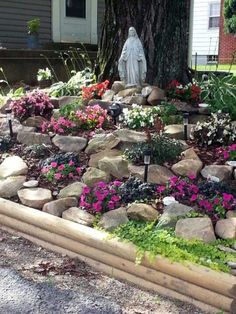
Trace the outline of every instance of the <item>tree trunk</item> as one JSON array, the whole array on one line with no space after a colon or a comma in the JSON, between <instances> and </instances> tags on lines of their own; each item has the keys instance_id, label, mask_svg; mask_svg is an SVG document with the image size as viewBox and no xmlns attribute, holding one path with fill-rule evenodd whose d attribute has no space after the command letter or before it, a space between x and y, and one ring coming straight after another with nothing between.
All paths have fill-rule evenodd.
<instances>
[{"instance_id":1,"label":"tree trunk","mask_svg":"<svg viewBox=\"0 0 236 314\"><path fill-rule=\"evenodd\" d=\"M101 73L100 78L102 80L108 79L112 81L119 79L118 70L118 61L125 41L128 35L128 28L134 25L143 45L147 62L147 75L146 82L150 84L154 84L164 88L171 80L175 79L185 83L188 81L188 46L189 26L190 0L118 0L105 0L106 6L103 28L99 46L98 59Z\"/></svg>"}]
</instances>

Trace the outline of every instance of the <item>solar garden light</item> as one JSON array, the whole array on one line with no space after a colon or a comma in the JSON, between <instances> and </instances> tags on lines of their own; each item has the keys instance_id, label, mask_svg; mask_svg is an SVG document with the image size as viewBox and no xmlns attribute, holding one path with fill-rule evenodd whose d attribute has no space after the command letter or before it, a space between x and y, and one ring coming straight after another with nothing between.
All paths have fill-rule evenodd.
<instances>
[{"instance_id":1,"label":"solar garden light","mask_svg":"<svg viewBox=\"0 0 236 314\"><path fill-rule=\"evenodd\" d=\"M117 119L122 112L122 108L120 103L116 102L112 104L108 107L108 112L107 112L112 118L115 125L116 125L117 121Z\"/></svg>"},{"instance_id":2,"label":"solar garden light","mask_svg":"<svg viewBox=\"0 0 236 314\"><path fill-rule=\"evenodd\" d=\"M145 165L144 174L144 181L146 184L148 177L148 168L150 164L151 160L151 150L152 149L148 148L144 150L144 167Z\"/></svg>"},{"instance_id":3,"label":"solar garden light","mask_svg":"<svg viewBox=\"0 0 236 314\"><path fill-rule=\"evenodd\" d=\"M183 114L183 118L184 132L184 139L187 140L188 138L188 128L189 118L189 114L188 112L184 112Z\"/></svg>"},{"instance_id":4,"label":"solar garden light","mask_svg":"<svg viewBox=\"0 0 236 314\"><path fill-rule=\"evenodd\" d=\"M13 137L14 133L13 135L12 121L12 117L13 119L12 114L12 109L8 108L5 110L7 120L8 122L10 134L11 137Z\"/></svg>"}]
</instances>

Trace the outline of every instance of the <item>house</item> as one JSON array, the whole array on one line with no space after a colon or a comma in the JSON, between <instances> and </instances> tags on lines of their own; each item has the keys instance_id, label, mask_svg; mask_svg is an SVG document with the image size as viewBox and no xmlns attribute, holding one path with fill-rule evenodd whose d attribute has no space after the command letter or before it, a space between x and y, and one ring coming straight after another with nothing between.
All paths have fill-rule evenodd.
<instances>
[{"instance_id":1,"label":"house","mask_svg":"<svg viewBox=\"0 0 236 314\"><path fill-rule=\"evenodd\" d=\"M13 0L7 1L0 0L0 42L3 47L15 49L22 48L26 48L27 21L37 17L39 17L41 22L40 33L40 43L43 44L51 42L65 42L74 43L81 42L91 44L97 44L101 29L105 7L105 0L42 0L38 1L24 0Z\"/></svg>"},{"instance_id":2,"label":"house","mask_svg":"<svg viewBox=\"0 0 236 314\"><path fill-rule=\"evenodd\" d=\"M224 64L230 64L233 60L233 55L236 54L236 42L236 38L234 34L229 34L225 33L224 26L224 17L223 13L224 5L224 1L222 0L221 9L220 29L219 42L219 63ZM234 63L236 63L236 55L235 56Z\"/></svg>"},{"instance_id":3,"label":"house","mask_svg":"<svg viewBox=\"0 0 236 314\"><path fill-rule=\"evenodd\" d=\"M219 46L220 19L221 11L221 4L220 0L194 0L193 19L193 26L192 49L192 67L195 64L204 65L210 62L216 62L218 58Z\"/></svg>"}]
</instances>

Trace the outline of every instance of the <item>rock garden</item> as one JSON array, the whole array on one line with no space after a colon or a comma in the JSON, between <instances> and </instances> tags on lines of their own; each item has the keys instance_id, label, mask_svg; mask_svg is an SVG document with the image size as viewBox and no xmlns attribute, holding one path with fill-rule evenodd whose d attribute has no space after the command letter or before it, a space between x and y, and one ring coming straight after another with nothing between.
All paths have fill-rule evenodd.
<instances>
[{"instance_id":1,"label":"rock garden","mask_svg":"<svg viewBox=\"0 0 236 314\"><path fill-rule=\"evenodd\" d=\"M135 260L139 264L146 252L151 256L160 255L174 262L198 264L213 270L236 275L236 115L235 105L236 93L230 78L225 79L220 90L217 86L216 78L210 77L207 81L195 82L184 85L172 80L165 90L147 84L142 87L127 88L122 81L96 83L91 72L85 70L77 73L66 83L59 82L44 89L37 88L29 91L22 90L11 94L3 103L1 110L0 163L0 198L26 206L77 224L108 232L108 236L133 243L139 249Z\"/></svg>"}]
</instances>

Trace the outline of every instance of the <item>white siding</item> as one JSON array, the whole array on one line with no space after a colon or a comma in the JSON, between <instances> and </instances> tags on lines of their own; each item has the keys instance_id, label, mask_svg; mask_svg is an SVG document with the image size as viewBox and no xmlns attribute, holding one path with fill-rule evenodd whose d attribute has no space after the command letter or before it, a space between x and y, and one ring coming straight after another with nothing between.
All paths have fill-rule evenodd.
<instances>
[{"instance_id":1,"label":"white siding","mask_svg":"<svg viewBox=\"0 0 236 314\"><path fill-rule=\"evenodd\" d=\"M218 55L219 37L219 28L209 28L209 17L210 3L220 3L220 0L194 0L194 9L193 32L193 37L192 54L195 55L196 53L200 56L214 55Z\"/></svg>"}]
</instances>

